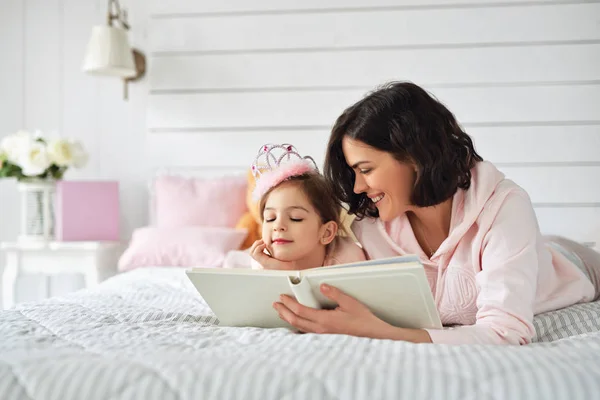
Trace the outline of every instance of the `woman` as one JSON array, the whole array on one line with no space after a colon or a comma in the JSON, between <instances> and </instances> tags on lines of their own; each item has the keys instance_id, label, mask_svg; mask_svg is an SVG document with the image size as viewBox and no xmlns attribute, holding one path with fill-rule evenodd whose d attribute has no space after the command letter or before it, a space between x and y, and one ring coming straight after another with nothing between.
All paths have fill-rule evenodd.
<instances>
[{"instance_id":1,"label":"woman","mask_svg":"<svg viewBox=\"0 0 600 400\"><path fill-rule=\"evenodd\" d=\"M358 216L351 228L370 259L418 253L424 266L443 324L455 326L441 330L402 329L384 323L357 301L334 288L323 287L322 292L340 305L336 310L317 310L302 306L288 296L274 306L282 318L304 332L337 333L376 338L394 339L422 343L447 343L528 344L535 333L532 321L535 314L598 298L600 283L600 254L569 240L557 237L547 238L541 235L532 205L526 192L477 154L470 138L460 127L452 113L420 87L410 83L391 83L367 96L346 110L337 120L330 137L325 164L325 174L334 186L337 197L349 206L349 213Z\"/></svg>"}]
</instances>

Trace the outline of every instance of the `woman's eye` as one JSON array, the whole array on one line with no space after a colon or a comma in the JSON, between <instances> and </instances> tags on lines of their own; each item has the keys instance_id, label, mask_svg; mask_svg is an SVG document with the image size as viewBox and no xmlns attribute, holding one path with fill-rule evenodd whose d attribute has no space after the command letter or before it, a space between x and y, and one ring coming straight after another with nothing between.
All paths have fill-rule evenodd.
<instances>
[{"instance_id":1,"label":"woman's eye","mask_svg":"<svg viewBox=\"0 0 600 400\"><path fill-rule=\"evenodd\" d=\"M296 222L300 222L304 220L301 218L291 218L290 217L291 221Z\"/></svg>"},{"instance_id":2,"label":"woman's eye","mask_svg":"<svg viewBox=\"0 0 600 400\"><path fill-rule=\"evenodd\" d=\"M370 170L372 169L362 169L358 171L362 174L367 174L372 171Z\"/></svg>"},{"instance_id":3,"label":"woman's eye","mask_svg":"<svg viewBox=\"0 0 600 400\"><path fill-rule=\"evenodd\" d=\"M265 222L271 222L275 221L275 218L265 218Z\"/></svg>"}]
</instances>

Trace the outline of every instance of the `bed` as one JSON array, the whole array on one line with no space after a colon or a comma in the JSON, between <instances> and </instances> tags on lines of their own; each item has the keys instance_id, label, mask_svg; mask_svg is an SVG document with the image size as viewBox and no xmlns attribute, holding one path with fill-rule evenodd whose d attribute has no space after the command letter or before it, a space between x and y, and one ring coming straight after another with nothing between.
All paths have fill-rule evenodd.
<instances>
[{"instance_id":1,"label":"bed","mask_svg":"<svg viewBox=\"0 0 600 400\"><path fill-rule=\"evenodd\" d=\"M39 302L26 303L0 313L0 391L2 399L223 399L364 399L368 398L459 399L593 399L600 393L600 302L573 306L536 317L537 335L533 344L520 347L471 345L467 346L424 345L333 335L298 334L284 329L220 328L218 322L186 277L182 268L153 267L136 269L111 278L96 287Z\"/></svg>"}]
</instances>

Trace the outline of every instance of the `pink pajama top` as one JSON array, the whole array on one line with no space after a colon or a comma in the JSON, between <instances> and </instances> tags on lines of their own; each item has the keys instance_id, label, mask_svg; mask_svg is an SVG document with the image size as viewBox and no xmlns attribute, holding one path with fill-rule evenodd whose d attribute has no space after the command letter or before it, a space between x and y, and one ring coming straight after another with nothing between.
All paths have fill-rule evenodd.
<instances>
[{"instance_id":1,"label":"pink pajama top","mask_svg":"<svg viewBox=\"0 0 600 400\"><path fill-rule=\"evenodd\" d=\"M595 291L593 284L579 267L561 252L552 247L541 234L533 207L527 193L515 183L508 179L489 162L479 162L472 171L472 183L467 191L459 189L453 198L451 221L449 235L430 259L420 247L405 214L386 224L379 219L367 218L353 223L352 229L369 259L383 258L416 253L421 259L444 326L450 326L441 330L427 329L433 343L460 344L528 344L536 333L532 323L534 315L592 299Z\"/></svg>"}]
</instances>

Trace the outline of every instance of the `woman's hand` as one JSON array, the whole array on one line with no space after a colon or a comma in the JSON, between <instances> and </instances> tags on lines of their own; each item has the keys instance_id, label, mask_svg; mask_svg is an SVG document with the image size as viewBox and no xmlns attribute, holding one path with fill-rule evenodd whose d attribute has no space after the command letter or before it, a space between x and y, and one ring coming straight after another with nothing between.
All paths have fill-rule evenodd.
<instances>
[{"instance_id":1,"label":"woman's hand","mask_svg":"<svg viewBox=\"0 0 600 400\"><path fill-rule=\"evenodd\" d=\"M377 318L367 307L352 297L345 294L339 289L323 284L320 289L324 295L339 305L335 310L320 310L304 306L291 297L285 295L281 295L281 302L273 304L281 318L301 331L308 333L335 333L374 338L378 338L393 330L394 327Z\"/></svg>"},{"instance_id":2,"label":"woman's hand","mask_svg":"<svg viewBox=\"0 0 600 400\"><path fill-rule=\"evenodd\" d=\"M320 291L327 297L339 305L335 310L319 310L301 305L294 299L286 295L281 295L281 301L273 304L282 319L301 331L307 333L319 333L342 334L379 339L388 339L409 341L417 343L431 343L431 339L427 331L416 329L407 329L395 327L383 321L377 317L364 305L355 299L336 288L323 284Z\"/></svg>"},{"instance_id":3,"label":"woman's hand","mask_svg":"<svg viewBox=\"0 0 600 400\"><path fill-rule=\"evenodd\" d=\"M261 238L253 243L249 251L251 257L261 265L263 269L274 270L293 270L297 269L294 262L290 262L280 261L265 253L266 245Z\"/></svg>"}]
</instances>

